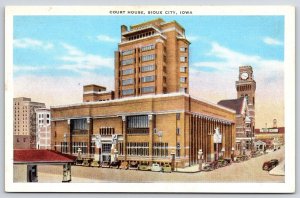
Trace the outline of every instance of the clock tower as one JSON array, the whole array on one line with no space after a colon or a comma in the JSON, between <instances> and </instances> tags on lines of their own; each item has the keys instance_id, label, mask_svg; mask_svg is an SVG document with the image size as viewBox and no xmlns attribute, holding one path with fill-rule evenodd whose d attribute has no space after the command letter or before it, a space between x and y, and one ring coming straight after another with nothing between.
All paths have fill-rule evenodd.
<instances>
[{"instance_id":1,"label":"clock tower","mask_svg":"<svg viewBox=\"0 0 300 198\"><path fill-rule=\"evenodd\" d=\"M249 116L251 120L251 128L254 133L255 125L255 97L256 83L254 79L252 67L250 66L240 66L239 69L239 74L238 81L236 81L237 98L246 98L246 99L248 106L249 112Z\"/></svg>"}]
</instances>

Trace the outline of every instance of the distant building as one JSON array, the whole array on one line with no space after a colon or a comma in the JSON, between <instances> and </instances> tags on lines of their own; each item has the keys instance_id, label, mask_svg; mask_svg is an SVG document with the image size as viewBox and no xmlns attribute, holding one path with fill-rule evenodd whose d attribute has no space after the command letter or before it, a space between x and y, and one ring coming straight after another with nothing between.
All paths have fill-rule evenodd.
<instances>
[{"instance_id":1,"label":"distant building","mask_svg":"<svg viewBox=\"0 0 300 198\"><path fill-rule=\"evenodd\" d=\"M242 150L246 150L250 151L252 147L254 139L254 136L251 130L251 120L249 116L249 110L246 98L238 98L240 99L225 100L219 101L218 104L219 105L226 107L230 109L235 110L236 114L236 147L235 145L236 154L240 154L244 151Z\"/></svg>"},{"instance_id":2,"label":"distant building","mask_svg":"<svg viewBox=\"0 0 300 198\"><path fill-rule=\"evenodd\" d=\"M13 117L14 115L13 125L14 135L17 142L19 136L21 138L25 137L29 137L29 148L36 148L36 115L35 110L38 108L45 108L45 104L43 103L36 102L32 102L30 98L21 97L19 98L14 98L14 106ZM14 147L15 149L20 144L15 144Z\"/></svg>"},{"instance_id":3,"label":"distant building","mask_svg":"<svg viewBox=\"0 0 300 198\"><path fill-rule=\"evenodd\" d=\"M276 149L281 146L284 145L285 139L285 127L271 127L273 128L269 128L255 129L255 138L257 141L260 140L266 143L266 148L269 149Z\"/></svg>"},{"instance_id":4,"label":"distant building","mask_svg":"<svg viewBox=\"0 0 300 198\"><path fill-rule=\"evenodd\" d=\"M30 135L14 135L13 141L14 149L29 149L30 147Z\"/></svg>"},{"instance_id":5,"label":"distant building","mask_svg":"<svg viewBox=\"0 0 300 198\"><path fill-rule=\"evenodd\" d=\"M42 108L38 109L36 109L36 121L37 125L36 136L36 148L39 149L51 149L51 126L50 113L50 109Z\"/></svg>"},{"instance_id":6,"label":"distant building","mask_svg":"<svg viewBox=\"0 0 300 198\"><path fill-rule=\"evenodd\" d=\"M107 91L105 87L93 84L89 84L91 85L87 85L83 86L83 102L101 101L113 100L114 98L114 91Z\"/></svg>"},{"instance_id":7,"label":"distant building","mask_svg":"<svg viewBox=\"0 0 300 198\"><path fill-rule=\"evenodd\" d=\"M255 121L255 97L256 83L254 79L252 67L250 66L240 66L239 69L239 79L237 82L236 80L237 99L223 100L219 101L218 104L219 105L232 109L236 111L236 150L237 154L242 154L240 153L246 151L250 152L254 147L254 143L255 135L254 137Z\"/></svg>"}]
</instances>

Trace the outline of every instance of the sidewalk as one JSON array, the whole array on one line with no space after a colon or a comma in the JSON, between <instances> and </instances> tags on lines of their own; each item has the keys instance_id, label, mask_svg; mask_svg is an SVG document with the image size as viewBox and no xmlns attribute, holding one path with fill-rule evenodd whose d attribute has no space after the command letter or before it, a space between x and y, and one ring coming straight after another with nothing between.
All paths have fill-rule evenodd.
<instances>
[{"instance_id":1,"label":"sidewalk","mask_svg":"<svg viewBox=\"0 0 300 198\"><path fill-rule=\"evenodd\" d=\"M285 160L284 160L280 162L279 165L274 168L270 171L269 172L270 175L274 175L283 176L285 175Z\"/></svg>"},{"instance_id":2,"label":"sidewalk","mask_svg":"<svg viewBox=\"0 0 300 198\"><path fill-rule=\"evenodd\" d=\"M198 165L189 166L191 167L179 168L175 168L175 172L188 173L195 173L200 172L199 169L199 165L197 164ZM202 171L204 166L205 165L202 165Z\"/></svg>"}]
</instances>

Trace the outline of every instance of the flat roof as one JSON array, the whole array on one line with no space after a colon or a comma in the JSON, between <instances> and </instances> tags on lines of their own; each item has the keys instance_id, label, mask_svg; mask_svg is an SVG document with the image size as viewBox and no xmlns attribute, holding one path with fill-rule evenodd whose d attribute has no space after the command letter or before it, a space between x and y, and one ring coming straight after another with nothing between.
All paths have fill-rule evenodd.
<instances>
[{"instance_id":1,"label":"flat roof","mask_svg":"<svg viewBox=\"0 0 300 198\"><path fill-rule=\"evenodd\" d=\"M84 102L73 104L67 105L63 105L51 106L50 108L54 109L59 108L64 108L80 106L89 105L104 104L120 102L130 101L147 99L156 98L163 98L181 96L190 97L193 99L206 103L210 105L227 111L232 113L236 113L234 110L227 108L217 104L211 102L201 98L191 96L191 95L183 93L177 92L173 92L175 93L163 94L154 94L150 95L136 96L123 98L105 101Z\"/></svg>"}]
</instances>

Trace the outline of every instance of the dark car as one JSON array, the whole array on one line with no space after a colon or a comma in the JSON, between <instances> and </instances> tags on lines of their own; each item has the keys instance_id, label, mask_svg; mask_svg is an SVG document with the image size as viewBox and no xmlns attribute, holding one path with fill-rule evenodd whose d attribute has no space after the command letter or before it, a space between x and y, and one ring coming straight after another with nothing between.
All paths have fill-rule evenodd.
<instances>
[{"instance_id":1,"label":"dark car","mask_svg":"<svg viewBox=\"0 0 300 198\"><path fill-rule=\"evenodd\" d=\"M129 170L137 170L138 168L138 162L130 162L129 166Z\"/></svg>"},{"instance_id":2,"label":"dark car","mask_svg":"<svg viewBox=\"0 0 300 198\"><path fill-rule=\"evenodd\" d=\"M119 168L119 167L121 163L121 161L113 161L112 163L111 161L110 168Z\"/></svg>"},{"instance_id":3,"label":"dark car","mask_svg":"<svg viewBox=\"0 0 300 198\"><path fill-rule=\"evenodd\" d=\"M207 164L203 167L203 171L211 171L216 169L219 168L219 162L218 161L215 161L211 162Z\"/></svg>"},{"instance_id":4,"label":"dark car","mask_svg":"<svg viewBox=\"0 0 300 198\"><path fill-rule=\"evenodd\" d=\"M272 159L272 160L265 162L264 163L262 167L262 169L266 171L270 171L271 170L279 164L279 161L276 159Z\"/></svg>"}]
</instances>

